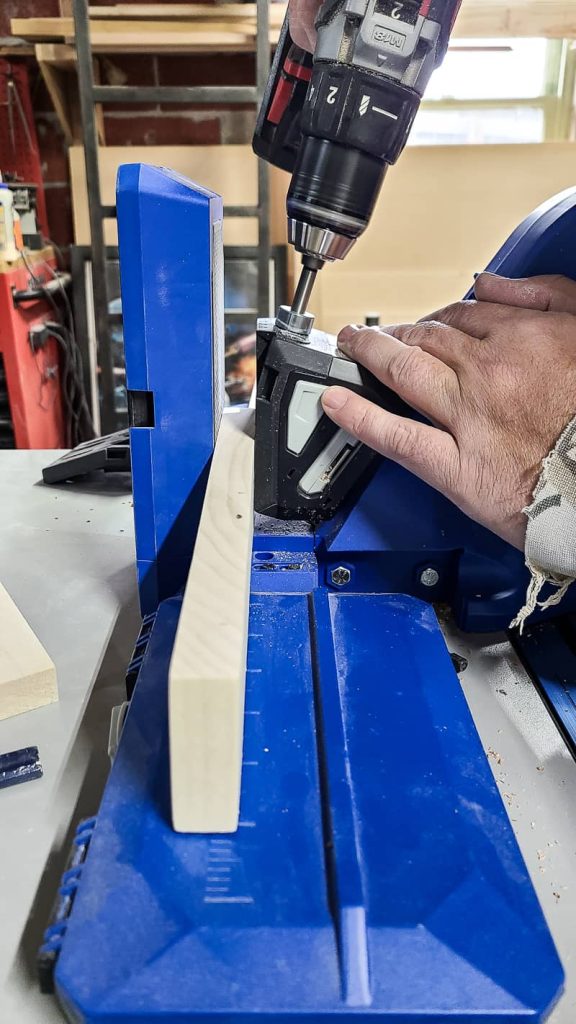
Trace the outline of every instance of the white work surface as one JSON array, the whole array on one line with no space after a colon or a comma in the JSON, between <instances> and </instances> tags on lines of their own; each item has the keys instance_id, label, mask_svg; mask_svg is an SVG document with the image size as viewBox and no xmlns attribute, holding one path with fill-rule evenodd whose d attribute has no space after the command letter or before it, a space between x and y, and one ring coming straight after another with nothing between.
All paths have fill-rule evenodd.
<instances>
[{"instance_id":1,"label":"white work surface","mask_svg":"<svg viewBox=\"0 0 576 1024\"><path fill-rule=\"evenodd\" d=\"M46 925L70 846L71 833L80 819L95 814L108 768L107 743L111 708L125 699L124 674L139 627L135 571L131 489L128 475L99 476L98 482L46 487L40 483L42 467L57 458L58 452L1 451L0 456L0 578L56 664L60 697L58 703L0 722L0 753L37 744L44 769L43 779L0 791L0 1023L5 1024L61 1024L63 1017L54 1000L39 994L34 974L34 954Z\"/></svg>"},{"instance_id":2,"label":"white work surface","mask_svg":"<svg viewBox=\"0 0 576 1024\"><path fill-rule=\"evenodd\" d=\"M130 492L110 479L106 484L45 488L36 484L51 453L0 452L0 576L54 659L59 675L60 703L0 723L0 751L38 744L46 772L43 780L0 792L0 1021L4 1024L62 1024L63 1018L53 999L38 995L33 960L66 858L71 830L81 817L94 813L108 768L106 749L110 709L124 698L123 674L138 630ZM543 705L507 643L500 638L464 638L448 630L449 648L469 658L469 666L460 679L567 974L567 991L550 1018L550 1024L573 1024L576 1020L576 766Z\"/></svg>"}]
</instances>

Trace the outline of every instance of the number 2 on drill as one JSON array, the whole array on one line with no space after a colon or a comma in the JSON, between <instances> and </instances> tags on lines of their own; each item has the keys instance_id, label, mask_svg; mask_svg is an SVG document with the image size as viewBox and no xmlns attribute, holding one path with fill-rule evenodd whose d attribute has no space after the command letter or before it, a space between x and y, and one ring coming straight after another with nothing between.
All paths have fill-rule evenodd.
<instances>
[{"instance_id":1,"label":"number 2 on drill","mask_svg":"<svg viewBox=\"0 0 576 1024\"><path fill-rule=\"evenodd\" d=\"M331 86L329 90L326 102L330 105L334 105L336 102L336 97L339 91L339 87Z\"/></svg>"}]
</instances>

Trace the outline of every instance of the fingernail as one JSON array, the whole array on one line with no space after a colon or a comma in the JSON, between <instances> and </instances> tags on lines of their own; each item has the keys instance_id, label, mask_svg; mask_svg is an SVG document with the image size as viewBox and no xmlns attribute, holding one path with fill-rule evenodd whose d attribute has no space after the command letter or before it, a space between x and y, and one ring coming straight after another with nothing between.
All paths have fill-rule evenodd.
<instances>
[{"instance_id":1,"label":"fingernail","mask_svg":"<svg viewBox=\"0 0 576 1024\"><path fill-rule=\"evenodd\" d=\"M331 387L326 390L322 396L322 404L325 409L331 411L338 411L345 405L348 399L348 393L345 388L337 387Z\"/></svg>"},{"instance_id":2,"label":"fingernail","mask_svg":"<svg viewBox=\"0 0 576 1024\"><path fill-rule=\"evenodd\" d=\"M351 342L351 341L361 328L357 325L351 324L342 329L338 336L338 343L339 347L345 346Z\"/></svg>"}]
</instances>

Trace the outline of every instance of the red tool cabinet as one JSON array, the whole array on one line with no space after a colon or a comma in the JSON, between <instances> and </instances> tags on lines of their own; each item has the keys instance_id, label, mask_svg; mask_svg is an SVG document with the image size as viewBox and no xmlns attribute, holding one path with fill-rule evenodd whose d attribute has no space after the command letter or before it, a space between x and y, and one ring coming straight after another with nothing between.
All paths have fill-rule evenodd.
<instances>
[{"instance_id":1,"label":"red tool cabinet","mask_svg":"<svg viewBox=\"0 0 576 1024\"><path fill-rule=\"evenodd\" d=\"M0 260L0 448L38 448L49 449L66 447L66 434L62 403L61 364L58 343L53 337L46 338L36 350L31 342L31 329L55 318L54 310L45 298L15 303L14 292L29 290L32 276L23 261L7 263ZM51 279L46 263L56 268L52 249L45 249L38 253L29 253L27 259L36 277L47 282Z\"/></svg>"}]
</instances>

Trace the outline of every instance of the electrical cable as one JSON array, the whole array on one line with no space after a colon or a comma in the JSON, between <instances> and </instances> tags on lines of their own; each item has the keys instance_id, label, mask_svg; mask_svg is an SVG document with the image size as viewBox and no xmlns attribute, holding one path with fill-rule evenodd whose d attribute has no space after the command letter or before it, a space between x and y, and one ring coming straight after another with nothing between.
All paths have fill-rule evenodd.
<instances>
[{"instance_id":1,"label":"electrical cable","mask_svg":"<svg viewBox=\"0 0 576 1024\"><path fill-rule=\"evenodd\" d=\"M72 342L73 353L77 371L80 381L83 381L83 364L82 355L76 339L74 317L71 304L65 288L59 276L46 260L41 260L42 263L57 282L68 314L68 324ZM82 388L82 394L88 418L92 436L95 436L91 412L88 405L83 387ZM61 259L63 254L58 250Z\"/></svg>"},{"instance_id":2,"label":"electrical cable","mask_svg":"<svg viewBox=\"0 0 576 1024\"><path fill-rule=\"evenodd\" d=\"M45 326L58 343L63 355L62 392L67 415L67 440L71 448L78 444L95 436L91 412L87 401L83 383L83 370L81 354L75 336L73 311L68 297L62 283L53 269L46 261L41 260L50 273L59 283L69 321L68 325L60 321L61 311L52 294L47 290L44 282L37 275L27 256L25 249L20 249L20 254L31 278L50 305L57 318L56 322L46 322Z\"/></svg>"},{"instance_id":3,"label":"electrical cable","mask_svg":"<svg viewBox=\"0 0 576 1024\"><path fill-rule=\"evenodd\" d=\"M64 338L57 329L56 325L47 322L46 328L62 350L62 370L61 374L62 394L67 415L66 420L66 431L67 435L66 439L68 447L75 447L77 435L77 416L74 407L74 397L72 389L72 382L70 374L70 361L68 345Z\"/></svg>"},{"instance_id":4,"label":"electrical cable","mask_svg":"<svg viewBox=\"0 0 576 1024\"><path fill-rule=\"evenodd\" d=\"M71 340L65 327L61 324L46 321L45 327L58 343L62 349L64 360L62 379L63 393L69 416L70 447L75 447L82 439L81 417L85 412L82 403L83 388L74 364Z\"/></svg>"}]
</instances>

